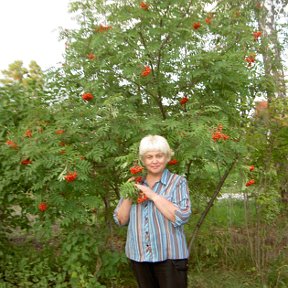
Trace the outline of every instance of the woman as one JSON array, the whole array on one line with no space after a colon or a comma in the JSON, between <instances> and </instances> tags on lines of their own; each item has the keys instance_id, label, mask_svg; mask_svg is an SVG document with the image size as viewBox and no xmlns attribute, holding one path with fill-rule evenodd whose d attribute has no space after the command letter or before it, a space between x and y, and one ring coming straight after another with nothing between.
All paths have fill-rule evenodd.
<instances>
[{"instance_id":1,"label":"woman","mask_svg":"<svg viewBox=\"0 0 288 288\"><path fill-rule=\"evenodd\" d=\"M188 186L185 178L176 174L171 173L166 167L173 154L166 139L158 135L148 135L141 140L139 148L139 155L142 162L146 169L147 174L143 182L135 185L149 200L139 204L132 203L132 199L120 199L120 200L114 212L114 218L117 224L122 225L128 224L127 238L125 251L127 256L131 261L132 268L137 280L139 287L144 288L156 287L163 288L183 288L187 287L188 252L187 245L183 229L183 225L188 221L191 211Z\"/></svg>"}]
</instances>

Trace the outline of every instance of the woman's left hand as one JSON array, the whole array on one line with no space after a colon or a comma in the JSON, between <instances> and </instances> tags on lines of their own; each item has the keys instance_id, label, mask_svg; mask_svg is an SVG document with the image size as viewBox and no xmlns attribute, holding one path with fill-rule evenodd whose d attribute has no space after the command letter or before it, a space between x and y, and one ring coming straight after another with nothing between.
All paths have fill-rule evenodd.
<instances>
[{"instance_id":1,"label":"woman's left hand","mask_svg":"<svg viewBox=\"0 0 288 288\"><path fill-rule=\"evenodd\" d=\"M135 186L145 194L147 198L150 198L148 199L153 200L154 197L158 195L154 192L147 186L139 184L135 184Z\"/></svg>"}]
</instances>

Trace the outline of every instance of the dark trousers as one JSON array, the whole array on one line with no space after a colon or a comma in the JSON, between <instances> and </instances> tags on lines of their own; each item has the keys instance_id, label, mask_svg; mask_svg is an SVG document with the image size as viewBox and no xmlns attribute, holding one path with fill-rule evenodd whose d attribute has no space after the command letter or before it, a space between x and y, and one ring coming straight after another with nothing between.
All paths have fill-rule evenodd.
<instances>
[{"instance_id":1,"label":"dark trousers","mask_svg":"<svg viewBox=\"0 0 288 288\"><path fill-rule=\"evenodd\" d=\"M131 261L132 269L136 277L138 284L139 288L187 288L187 281L188 259L182 259L180 260L168 260L161 262L141 262Z\"/></svg>"}]
</instances>

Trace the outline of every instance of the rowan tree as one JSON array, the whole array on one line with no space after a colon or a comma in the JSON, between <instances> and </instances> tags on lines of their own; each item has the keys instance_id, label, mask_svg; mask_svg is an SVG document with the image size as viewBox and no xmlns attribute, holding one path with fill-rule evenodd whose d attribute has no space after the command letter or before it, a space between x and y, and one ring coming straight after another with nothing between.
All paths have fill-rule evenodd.
<instances>
[{"instance_id":1,"label":"rowan tree","mask_svg":"<svg viewBox=\"0 0 288 288\"><path fill-rule=\"evenodd\" d=\"M258 57L255 53L259 44L253 35L254 28L249 21L250 15L239 2L222 1L215 6L213 1L187 1L181 0L140 2L136 1L98 1L86 0L71 2L69 12L74 13L80 27L72 30L63 29L59 38L66 40L65 60L61 68L52 69L43 76L38 70L28 73L21 65L16 66L22 71L20 82L6 83L2 90L5 115L0 121L6 125L1 136L1 163L0 176L1 204L5 204L2 217L7 224L17 226L19 222L11 221L12 207L20 209L21 225L49 236L55 232L55 226L61 230L61 242L58 246L61 256L56 264L74 284L92 288L96 284L117 282L122 272L118 268L126 261L118 246L119 236L112 221L112 213L119 198L121 184L129 178L129 168L135 164L140 164L137 153L139 140L148 134L160 134L166 137L175 151L175 159L170 169L187 177L193 201L217 196L236 161L239 169L251 164L247 147L247 129L251 122L251 109L255 98L266 79L257 76ZM243 188L248 180L244 176L238 185ZM31 223L31 214L35 222Z\"/></svg>"}]
</instances>

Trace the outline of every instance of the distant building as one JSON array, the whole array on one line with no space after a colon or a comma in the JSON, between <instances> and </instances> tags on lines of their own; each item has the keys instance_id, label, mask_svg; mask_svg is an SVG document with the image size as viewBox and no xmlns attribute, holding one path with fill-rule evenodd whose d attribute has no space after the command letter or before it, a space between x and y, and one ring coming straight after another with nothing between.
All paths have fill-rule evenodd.
<instances>
[{"instance_id":1,"label":"distant building","mask_svg":"<svg viewBox=\"0 0 288 288\"><path fill-rule=\"evenodd\" d=\"M268 115L268 101L266 100L261 101L255 102L255 115L256 117L260 117L260 118L268 116L267 113Z\"/></svg>"}]
</instances>

